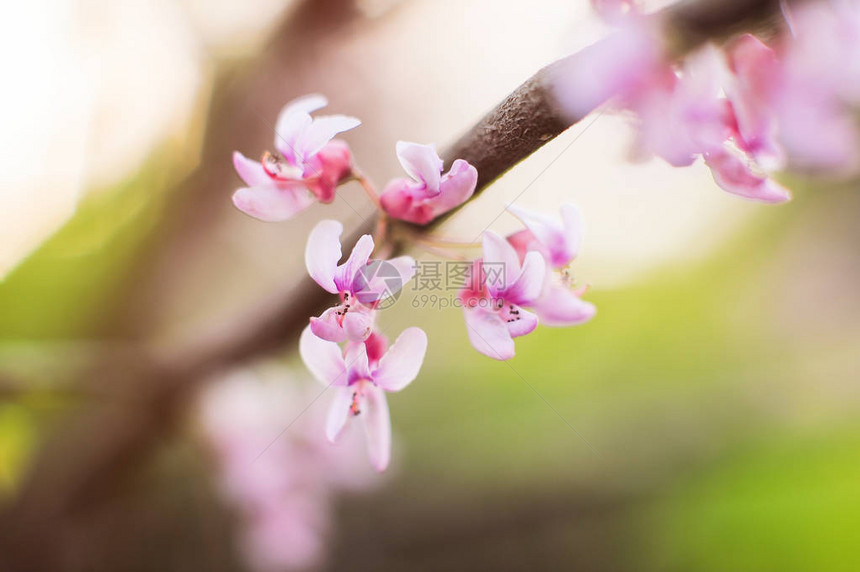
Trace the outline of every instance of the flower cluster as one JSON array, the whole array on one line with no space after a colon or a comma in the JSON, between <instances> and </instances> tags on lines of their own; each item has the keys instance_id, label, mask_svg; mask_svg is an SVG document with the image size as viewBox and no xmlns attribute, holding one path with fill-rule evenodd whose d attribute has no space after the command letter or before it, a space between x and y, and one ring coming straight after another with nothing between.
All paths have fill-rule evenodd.
<instances>
[{"instance_id":1,"label":"flower cluster","mask_svg":"<svg viewBox=\"0 0 860 572\"><path fill-rule=\"evenodd\" d=\"M594 305L582 300L583 289L573 289L570 265L578 254L582 238L582 221L578 210L574 205L566 204L561 206L561 222L511 206L508 210L520 219L526 228L504 238L492 231L485 231L482 239L483 257L473 263L471 282L460 293L469 340L476 350L494 359L505 360L512 358L515 352L513 339L534 331L540 322L550 326L569 326L583 323L591 319L596 311ZM501 272L491 273L489 268L498 268Z\"/></svg>"},{"instance_id":2,"label":"flower cluster","mask_svg":"<svg viewBox=\"0 0 860 572\"><path fill-rule=\"evenodd\" d=\"M380 472L390 464L391 428L385 392L402 390L417 376L426 352L427 336L418 328L407 328L388 350L385 336L376 327L376 313L397 296L401 288L415 273L415 261L407 255L388 259L371 259L375 249L374 237L365 234L356 242L348 258L341 263L341 223L324 219L310 233L305 254L307 270L321 288L339 297L339 303L311 319L300 340L300 355L318 380L337 389L325 427L328 439L335 442L348 420L359 417L363 422L371 463ZM243 212L264 221L286 221L315 202L332 203L339 185L357 179L376 205L382 209L381 216L424 225L464 203L475 192L478 176L475 167L457 158L446 173L434 146L400 141L396 146L396 154L409 177L392 180L380 195L355 166L348 144L333 137L361 125L358 119L342 115L312 117L312 113L328 105L326 98L311 94L288 103L279 114L275 130L275 153L266 152L258 163L235 151L233 159L236 171L248 186L235 191L232 202Z\"/></svg>"},{"instance_id":3,"label":"flower cluster","mask_svg":"<svg viewBox=\"0 0 860 572\"><path fill-rule=\"evenodd\" d=\"M416 261L407 256L386 260L368 260L375 246L370 235L361 236L347 260L340 265L342 225L338 221L323 220L310 233L306 253L306 263L309 274L326 291L340 296L340 304L327 310L318 318L311 318L300 339L300 354L307 367L320 382L337 389L326 424L326 434L333 443L348 420L361 416L365 430L370 458L374 467L381 472L388 466L391 446L391 427L385 392L401 390L414 380L420 369L427 347L427 338L422 330L414 327L406 329L388 350L385 336L375 329L375 316L381 303L398 293L404 283L411 279ZM345 342L343 349L337 342Z\"/></svg>"},{"instance_id":4,"label":"flower cluster","mask_svg":"<svg viewBox=\"0 0 860 572\"><path fill-rule=\"evenodd\" d=\"M790 200L790 192L770 177L772 173L789 165L795 169L825 170L831 173L857 173L860 137L850 115L860 103L860 67L856 63L860 48L860 7L855 3L812 3L802 6L791 18L791 36L779 37L771 47L752 35L745 35L720 48L708 44L677 63L667 53L655 19L642 13L635 2L616 0L594 0L594 5L615 29L609 36L572 57L553 70L553 83L559 101L571 116L580 118L608 99L611 107L633 113L638 127L637 152L659 156L674 166L688 166L701 157L719 186L730 193L758 201L776 203Z\"/></svg>"},{"instance_id":5,"label":"flower cluster","mask_svg":"<svg viewBox=\"0 0 860 572\"><path fill-rule=\"evenodd\" d=\"M264 153L261 162L250 160L238 152L234 153L233 160L236 171L248 186L237 190L233 196L233 203L242 211L263 221L284 221L308 207L316 200L325 203L333 202L337 185L351 174L352 157L349 148L344 142L332 139L338 134L356 128L361 122L356 118L340 115L313 117L309 114L326 106L328 101L322 95L310 95L295 100L284 107L277 119L274 144L278 154Z\"/></svg>"}]
</instances>

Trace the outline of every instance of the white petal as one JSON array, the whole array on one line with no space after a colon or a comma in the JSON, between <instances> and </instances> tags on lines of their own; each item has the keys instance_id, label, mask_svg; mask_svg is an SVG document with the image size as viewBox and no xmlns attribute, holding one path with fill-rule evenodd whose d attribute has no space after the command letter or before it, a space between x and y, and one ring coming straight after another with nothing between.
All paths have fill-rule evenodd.
<instances>
[{"instance_id":1,"label":"white petal","mask_svg":"<svg viewBox=\"0 0 860 572\"><path fill-rule=\"evenodd\" d=\"M422 329L415 327L410 327L403 331L392 346L388 350L381 359L377 368L373 374L373 382L387 391L399 391L413 381L420 371L427 350L427 337Z\"/></svg>"},{"instance_id":2,"label":"white petal","mask_svg":"<svg viewBox=\"0 0 860 572\"><path fill-rule=\"evenodd\" d=\"M232 196L233 203L241 211L260 220L267 222L279 222L287 220L311 205L315 200L303 185L299 184L282 187L275 186L270 179L267 186L245 187L238 189Z\"/></svg>"},{"instance_id":3,"label":"white petal","mask_svg":"<svg viewBox=\"0 0 860 572\"><path fill-rule=\"evenodd\" d=\"M303 133L300 137L298 144L300 152L305 159L312 157L318 152L330 141L338 134L352 129L360 125L361 121L356 118L343 115L334 115L314 118L313 122Z\"/></svg>"},{"instance_id":4,"label":"white petal","mask_svg":"<svg viewBox=\"0 0 860 572\"><path fill-rule=\"evenodd\" d=\"M405 171L414 179L425 183L429 190L437 192L440 190L441 174L443 163L437 152L434 144L426 145L402 141L398 141L396 145L396 152L399 160Z\"/></svg>"},{"instance_id":5,"label":"white petal","mask_svg":"<svg viewBox=\"0 0 860 572\"><path fill-rule=\"evenodd\" d=\"M332 293L337 293L338 289L335 285L334 278L338 262L342 256L339 238L343 231L343 227L340 222L332 220L323 220L316 225L309 235L305 253L305 261L310 276L325 290Z\"/></svg>"},{"instance_id":6,"label":"white petal","mask_svg":"<svg viewBox=\"0 0 860 572\"><path fill-rule=\"evenodd\" d=\"M508 284L503 294L505 300L518 305L528 305L539 297L543 288L544 282L547 278L546 263L541 253L532 251L526 254L520 275L516 279L513 284Z\"/></svg>"},{"instance_id":7,"label":"white petal","mask_svg":"<svg viewBox=\"0 0 860 572\"><path fill-rule=\"evenodd\" d=\"M519 258L514 248L504 239L493 231L485 231L482 239L484 272L487 277L487 289L494 295L513 285L514 281L520 276Z\"/></svg>"},{"instance_id":8,"label":"white petal","mask_svg":"<svg viewBox=\"0 0 860 572\"><path fill-rule=\"evenodd\" d=\"M334 397L329 407L326 422L326 436L331 443L335 441L343 428L350 414L350 408L352 404L354 389L350 387L340 387L336 389Z\"/></svg>"},{"instance_id":9,"label":"white petal","mask_svg":"<svg viewBox=\"0 0 860 572\"><path fill-rule=\"evenodd\" d=\"M374 468L379 471L384 471L389 464L391 452L391 424L389 411L384 391L374 386L369 386L366 391L363 408L360 416L364 418L364 424L370 461Z\"/></svg>"},{"instance_id":10,"label":"white petal","mask_svg":"<svg viewBox=\"0 0 860 572\"><path fill-rule=\"evenodd\" d=\"M506 360L512 358L515 353L514 342L505 323L497 313L481 308L474 309L464 309L464 315L468 336L473 347L482 354L497 360Z\"/></svg>"},{"instance_id":11,"label":"white petal","mask_svg":"<svg viewBox=\"0 0 860 572\"><path fill-rule=\"evenodd\" d=\"M326 385L347 385L346 367L342 353L337 343L320 339L314 334L308 325L301 334L299 348L302 359L306 366L317 380Z\"/></svg>"},{"instance_id":12,"label":"white petal","mask_svg":"<svg viewBox=\"0 0 860 572\"><path fill-rule=\"evenodd\" d=\"M374 249L374 242L371 235L362 235L354 247L347 261L337 267L334 273L334 283L340 291L350 291L357 272L362 268L367 265L368 260Z\"/></svg>"}]
</instances>

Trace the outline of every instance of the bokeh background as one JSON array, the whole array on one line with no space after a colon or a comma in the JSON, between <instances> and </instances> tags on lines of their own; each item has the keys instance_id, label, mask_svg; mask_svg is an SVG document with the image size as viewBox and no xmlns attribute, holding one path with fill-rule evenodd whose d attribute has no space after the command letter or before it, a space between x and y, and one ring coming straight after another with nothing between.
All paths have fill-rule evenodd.
<instances>
[{"instance_id":1,"label":"bokeh background","mask_svg":"<svg viewBox=\"0 0 860 572\"><path fill-rule=\"evenodd\" d=\"M391 337L410 324L424 327L431 342L419 380L390 400L395 434L394 464L377 488L338 496L323 570L765 570L852 571L860 569L860 265L856 250L860 201L855 182L782 178L796 195L786 206L761 206L720 192L702 164L676 170L659 161L630 161L631 131L621 117L589 117L511 171L438 231L447 238L472 241L488 223L499 232L513 230L516 220L499 214L508 202L551 212L563 199L579 204L589 225L585 246L574 270L599 310L593 322L573 329L542 329L517 341L518 356L508 364L489 360L470 349L459 310L420 307L420 293L408 290L381 319ZM374 210L355 183L343 188L333 206L316 205L289 223L265 224L234 210L229 196L239 184L229 159L234 148L255 157L271 145L273 120L284 102L308 92L326 93L335 112L359 116L364 125L346 135L359 164L378 184L400 173L393 146L400 139L447 145L538 68L598 38L604 31L585 1L413 0L143 0L132 2L54 0L46 5L21 3L2 7L0 57L9 82L1 97L0 224L0 497L7 508L33 475L38 451L72 420L103 407L134 416L134 402L113 402L118 389L90 374L93 361L130 352L142 342L176 350L237 321L261 298L291 288L305 273L301 258L307 232L320 218L336 218L355 228ZM99 508L84 509L74 528L80 558L97 570L242 570L246 565L234 542L238 519L219 495L212 458L202 440L194 402L181 414L184 420ZM298 373L283 382L310 385L291 347L277 357Z\"/></svg>"}]
</instances>

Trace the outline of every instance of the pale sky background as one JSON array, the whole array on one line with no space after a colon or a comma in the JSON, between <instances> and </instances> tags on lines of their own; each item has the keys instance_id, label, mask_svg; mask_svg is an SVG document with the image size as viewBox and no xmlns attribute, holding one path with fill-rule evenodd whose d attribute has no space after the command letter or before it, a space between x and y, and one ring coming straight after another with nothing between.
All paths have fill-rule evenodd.
<instances>
[{"instance_id":1,"label":"pale sky background","mask_svg":"<svg viewBox=\"0 0 860 572\"><path fill-rule=\"evenodd\" d=\"M140 0L131 2L51 0L43 3L9 2L0 11L0 61L8 82L0 97L0 263L1 278L68 219L83 194L105 188L134 172L158 144L187 124L209 88L216 60L254 52L288 7L291 0ZM700 256L731 233L745 217L763 207L719 192L702 164L676 170L657 160L632 165L626 161L631 133L622 120L603 116L583 132L589 120L570 130L507 176L448 228L458 239L471 240L488 212L497 212L531 185L516 201L525 208L549 210L566 199L580 205L590 228L577 274L602 289L620 285L661 264ZM543 0L538 11L533 3L516 0L406 0L388 27L391 47L404 44L381 73L403 73L412 61L442 61L445 75L437 80L446 86L479 72L483 80L458 93L457 112L422 118L455 135L467 127L463 119L485 110L541 66L595 40L604 32L584 0ZM450 50L439 49L440 42L424 44L414 38L421 29L452 37ZM398 0L367 0L361 3L371 14L382 13ZM514 228L515 220L503 215L491 227L502 232ZM570 144L569 148L532 184L534 178ZM471 35L468 44L452 40L463 34Z\"/></svg>"}]
</instances>

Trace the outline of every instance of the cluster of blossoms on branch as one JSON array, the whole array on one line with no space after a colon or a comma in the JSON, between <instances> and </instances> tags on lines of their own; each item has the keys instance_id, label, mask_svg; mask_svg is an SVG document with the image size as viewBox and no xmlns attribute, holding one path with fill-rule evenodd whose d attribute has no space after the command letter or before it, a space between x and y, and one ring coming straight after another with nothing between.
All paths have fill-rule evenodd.
<instances>
[{"instance_id":1,"label":"cluster of blossoms on branch","mask_svg":"<svg viewBox=\"0 0 860 572\"><path fill-rule=\"evenodd\" d=\"M390 464L391 428L386 393L402 390L417 377L427 350L427 336L419 327L406 328L391 346L376 324L377 313L394 299L403 285L412 278L418 266L410 255L387 258L378 255L385 245L387 224L378 225L376 236L362 235L344 262L341 247L342 223L324 219L311 230L304 255L308 273L321 288L339 298L339 302L310 320L300 339L300 357L317 380L335 390L324 431L333 443L353 418L361 421L371 463L380 472ZM234 167L248 186L236 190L233 203L244 212L263 221L284 221L315 202L332 203L339 185L357 179L379 209L382 220L395 219L422 226L466 202L475 191L479 173L465 160L455 160L446 172L435 146L399 141L395 152L408 177L393 179L379 195L369 180L356 169L348 145L333 137L360 124L357 119L340 115L314 117L310 114L326 105L325 97L313 94L291 102L279 114L274 153L266 152L258 163L235 152ZM490 230L482 234L482 257L472 262L468 285L459 292L470 342L480 353L503 361L514 356L514 338L533 332L540 321L552 326L582 324L596 313L593 305L580 299L584 289L574 289L569 267L578 252L581 241L582 221L574 205L563 205L560 220L512 207L510 211L523 222L524 228L504 239ZM495 273L485 271L491 265L501 270Z\"/></svg>"},{"instance_id":2,"label":"cluster of blossoms on branch","mask_svg":"<svg viewBox=\"0 0 860 572\"><path fill-rule=\"evenodd\" d=\"M581 118L608 100L610 108L632 113L639 131L635 151L641 155L655 154L674 166L688 166L701 156L719 186L728 192L762 202L776 203L790 200L790 192L771 178L772 173L787 168L846 175L857 174L860 138L852 116L860 103L860 6L854 2L810 3L799 6L792 14L785 5L787 29L768 44L753 35L742 35L719 48L709 43L679 62L672 58L656 19L643 13L636 2L620 0L595 0L594 4L615 30L602 40L567 59L550 72L555 94L568 116Z\"/></svg>"}]
</instances>

